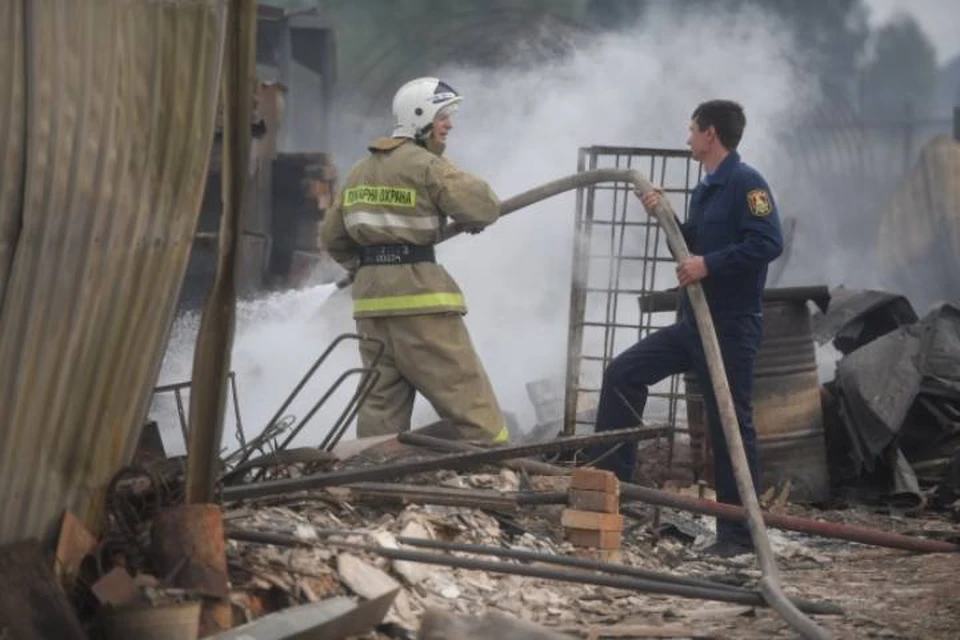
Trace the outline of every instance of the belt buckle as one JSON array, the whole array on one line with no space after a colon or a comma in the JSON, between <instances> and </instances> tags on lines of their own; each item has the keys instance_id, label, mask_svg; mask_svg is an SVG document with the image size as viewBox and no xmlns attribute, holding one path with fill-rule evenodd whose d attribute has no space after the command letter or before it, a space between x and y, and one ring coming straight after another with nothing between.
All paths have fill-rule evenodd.
<instances>
[{"instance_id":1,"label":"belt buckle","mask_svg":"<svg viewBox=\"0 0 960 640\"><path fill-rule=\"evenodd\" d=\"M399 264L403 262L403 258L399 251L406 248L401 246L396 248L392 247L382 247L378 249L377 254L376 263L384 265Z\"/></svg>"},{"instance_id":2,"label":"belt buckle","mask_svg":"<svg viewBox=\"0 0 960 640\"><path fill-rule=\"evenodd\" d=\"M381 246L368 248L365 252L365 261L370 264L379 265L391 265L404 264L413 262L414 252L414 248L409 245L383 245Z\"/></svg>"}]
</instances>

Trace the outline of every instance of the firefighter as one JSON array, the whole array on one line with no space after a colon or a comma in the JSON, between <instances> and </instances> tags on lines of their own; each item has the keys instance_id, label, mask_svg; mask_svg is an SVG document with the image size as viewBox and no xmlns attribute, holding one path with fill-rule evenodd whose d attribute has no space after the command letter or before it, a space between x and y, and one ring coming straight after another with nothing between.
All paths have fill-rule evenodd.
<instances>
[{"instance_id":1,"label":"firefighter","mask_svg":"<svg viewBox=\"0 0 960 640\"><path fill-rule=\"evenodd\" d=\"M394 129L391 136L375 140L368 147L370 154L351 170L333 207L326 213L321 236L328 253L353 276L352 291L357 332L380 340L387 346L377 367L380 376L358 415L357 436L363 437L395 433L409 429L415 394L418 390L463 439L507 442L505 420L484 367L475 352L463 319L466 309L464 296L450 274L436 262L434 248L446 224L453 224L470 233L477 233L498 219L501 204L487 183L457 168L443 155L455 113L463 98L450 86L437 78L423 77L402 85L393 98ZM371 366L376 348L366 341L359 347L364 366Z\"/></svg>"}]
</instances>

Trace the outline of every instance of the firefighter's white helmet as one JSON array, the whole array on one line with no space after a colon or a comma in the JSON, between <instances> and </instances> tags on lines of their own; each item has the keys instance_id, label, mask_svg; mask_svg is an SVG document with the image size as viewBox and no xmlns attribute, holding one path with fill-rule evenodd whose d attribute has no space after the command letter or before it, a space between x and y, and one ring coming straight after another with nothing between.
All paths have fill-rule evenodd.
<instances>
[{"instance_id":1,"label":"firefighter's white helmet","mask_svg":"<svg viewBox=\"0 0 960 640\"><path fill-rule=\"evenodd\" d=\"M422 139L428 136L435 118L441 111L452 114L463 98L450 86L437 78L423 77L408 82L398 89L394 97L392 108L396 124L392 136L416 139Z\"/></svg>"}]
</instances>

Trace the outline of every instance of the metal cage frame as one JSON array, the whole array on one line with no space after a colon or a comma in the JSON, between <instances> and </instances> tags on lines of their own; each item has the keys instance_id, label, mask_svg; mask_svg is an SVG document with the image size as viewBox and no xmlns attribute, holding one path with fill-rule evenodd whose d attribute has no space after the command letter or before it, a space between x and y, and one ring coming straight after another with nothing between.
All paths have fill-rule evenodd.
<instances>
[{"instance_id":1,"label":"metal cage frame","mask_svg":"<svg viewBox=\"0 0 960 640\"><path fill-rule=\"evenodd\" d=\"M657 221L646 214L626 183L612 183L578 189L576 196L576 215L570 300L568 344L563 426L563 435L573 435L581 425L593 425L592 398L599 396L601 373L621 350L675 320L676 309L666 313L641 304L645 297L677 284L662 277L666 270L657 268L662 263L673 264L674 260ZM692 191L702 176L702 167L693 160L689 150L610 146L591 146L578 149L577 171L610 168L642 170L654 184L661 186L681 221L686 220ZM670 428L668 460L672 461L672 445L677 427L677 407L681 399L680 375L676 375L651 388L650 399L661 403L660 410L666 413L664 421Z\"/></svg>"}]
</instances>

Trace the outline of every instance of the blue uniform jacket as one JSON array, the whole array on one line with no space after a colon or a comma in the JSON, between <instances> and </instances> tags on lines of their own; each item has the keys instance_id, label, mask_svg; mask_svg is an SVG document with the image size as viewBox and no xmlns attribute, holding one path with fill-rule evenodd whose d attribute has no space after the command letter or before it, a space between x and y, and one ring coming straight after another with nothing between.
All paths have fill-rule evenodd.
<instances>
[{"instance_id":1,"label":"blue uniform jacket","mask_svg":"<svg viewBox=\"0 0 960 640\"><path fill-rule=\"evenodd\" d=\"M691 253L704 257L708 275L701 281L712 314L717 321L743 314L759 314L762 309L762 294L765 284L768 264L782 254L783 242L778 212L768 185L758 171L742 162L738 153L734 150L692 192L688 220L681 228ZM682 316L688 322L694 321L688 298L684 294Z\"/></svg>"}]
</instances>

